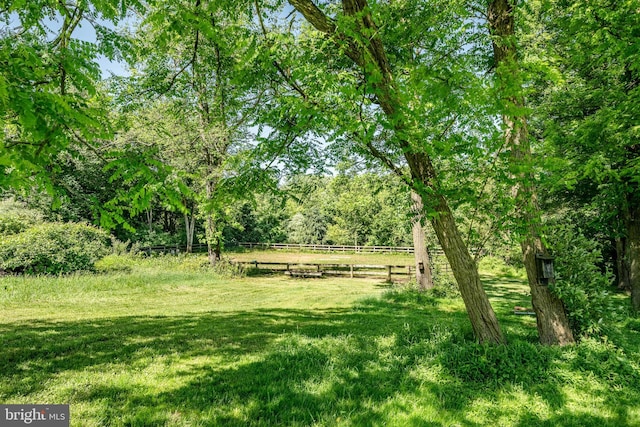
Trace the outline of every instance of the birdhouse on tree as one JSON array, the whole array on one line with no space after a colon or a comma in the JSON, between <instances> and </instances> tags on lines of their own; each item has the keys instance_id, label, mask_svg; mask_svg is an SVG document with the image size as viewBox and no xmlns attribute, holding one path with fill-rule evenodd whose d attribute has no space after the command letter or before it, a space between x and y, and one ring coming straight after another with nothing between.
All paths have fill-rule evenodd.
<instances>
[{"instance_id":1,"label":"birdhouse on tree","mask_svg":"<svg viewBox=\"0 0 640 427\"><path fill-rule=\"evenodd\" d=\"M542 285L548 285L550 281L554 280L554 268L553 263L554 257L542 254L536 254L536 262L538 283Z\"/></svg>"}]
</instances>

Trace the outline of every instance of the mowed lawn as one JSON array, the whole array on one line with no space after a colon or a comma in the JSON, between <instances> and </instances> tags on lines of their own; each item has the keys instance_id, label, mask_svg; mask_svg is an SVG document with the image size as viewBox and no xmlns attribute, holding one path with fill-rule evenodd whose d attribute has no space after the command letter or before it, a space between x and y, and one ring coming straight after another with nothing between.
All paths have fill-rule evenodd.
<instances>
[{"instance_id":1,"label":"mowed lawn","mask_svg":"<svg viewBox=\"0 0 640 427\"><path fill-rule=\"evenodd\" d=\"M462 302L456 298L439 298L401 290L378 280L335 278L297 280L277 275L224 279L198 267L196 258L162 258L127 262L131 271L57 278L0 278L0 403L70 403L72 426L383 426L640 426L640 320L628 320L612 330L607 340L588 340L569 348L546 348L535 344L535 319L512 314L513 305L527 304L527 289L520 279L484 276L492 301L510 342L509 346L481 346L474 343Z\"/></svg>"},{"instance_id":2,"label":"mowed lawn","mask_svg":"<svg viewBox=\"0 0 640 427\"><path fill-rule=\"evenodd\" d=\"M252 262L250 261L269 262L328 264L349 264L372 265L392 265L407 266L415 264L413 254L393 253L356 253L334 252L310 252L279 250L245 250L238 252L229 252L227 256L234 261Z\"/></svg>"}]
</instances>

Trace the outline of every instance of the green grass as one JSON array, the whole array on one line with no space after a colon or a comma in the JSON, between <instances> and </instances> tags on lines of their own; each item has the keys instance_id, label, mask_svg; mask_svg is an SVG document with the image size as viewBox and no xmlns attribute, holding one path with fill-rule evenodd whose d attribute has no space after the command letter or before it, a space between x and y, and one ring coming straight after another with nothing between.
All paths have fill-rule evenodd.
<instances>
[{"instance_id":1,"label":"green grass","mask_svg":"<svg viewBox=\"0 0 640 427\"><path fill-rule=\"evenodd\" d=\"M280 262L303 263L336 264L353 264L376 265L414 265L415 261L412 254L395 254L373 253L324 253L318 252L314 253L295 251L288 251L280 250L276 251L256 250L244 250L240 252L229 252L225 254L232 260L249 262L256 260L262 262Z\"/></svg>"},{"instance_id":2,"label":"green grass","mask_svg":"<svg viewBox=\"0 0 640 427\"><path fill-rule=\"evenodd\" d=\"M535 344L535 319L511 315L513 305L527 304L526 288L520 279L485 276L490 295L511 344L494 348L474 344L462 302L394 289L378 281L351 279L318 279L298 280L276 276L224 279L197 268L198 261L162 258L130 263L130 272L57 278L25 278L5 277L0 279L0 403L70 403L73 426L217 426L275 425L370 426L640 426L640 321L630 318L605 341L586 340L570 348L545 348Z\"/></svg>"}]
</instances>

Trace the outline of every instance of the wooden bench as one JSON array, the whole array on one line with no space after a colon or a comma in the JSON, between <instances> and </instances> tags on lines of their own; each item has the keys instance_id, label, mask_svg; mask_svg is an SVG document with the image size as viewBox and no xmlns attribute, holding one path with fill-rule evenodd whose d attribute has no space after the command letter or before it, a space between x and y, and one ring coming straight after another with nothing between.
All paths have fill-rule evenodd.
<instances>
[{"instance_id":1,"label":"wooden bench","mask_svg":"<svg viewBox=\"0 0 640 427\"><path fill-rule=\"evenodd\" d=\"M514 309L514 314L519 315L530 315L535 316L536 314L533 310L532 308L523 307L519 306L515 306Z\"/></svg>"},{"instance_id":2,"label":"wooden bench","mask_svg":"<svg viewBox=\"0 0 640 427\"><path fill-rule=\"evenodd\" d=\"M318 278L323 276L323 272L322 271L300 270L287 270L284 275L288 275L292 277L300 277L305 278L314 277L318 277Z\"/></svg>"}]
</instances>

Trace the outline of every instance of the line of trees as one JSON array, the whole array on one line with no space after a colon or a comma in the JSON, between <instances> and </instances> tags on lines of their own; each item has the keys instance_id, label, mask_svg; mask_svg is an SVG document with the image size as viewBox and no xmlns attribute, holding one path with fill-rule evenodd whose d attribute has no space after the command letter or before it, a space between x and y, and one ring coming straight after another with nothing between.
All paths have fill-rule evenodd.
<instances>
[{"instance_id":1,"label":"line of trees","mask_svg":"<svg viewBox=\"0 0 640 427\"><path fill-rule=\"evenodd\" d=\"M409 0L400 2L288 0L189 1L81 0L70 2L37 1L4 5L0 38L0 116L3 132L0 187L25 192L42 203L44 193L67 200L67 214L89 212L102 226L131 233L141 217L151 233L160 216L173 235L181 223L188 246L201 229L212 264L218 260L224 239L234 241L253 229L261 239L395 244L407 241L417 218L430 225L451 266L478 342L505 343L505 338L484 290L469 244L498 248L507 240L520 243L542 344L572 344L576 318L568 300L579 300L565 289L580 285L560 278L554 288L542 285L535 256L556 255L560 272L576 270L561 251L560 234L592 249L587 263L600 265L589 292L607 285L606 260L614 266L618 286L631 292L631 308L640 312L640 236L639 49L640 14L633 3L602 0L453 1ZM329 180L300 174L351 161L385 173L348 177L348 168ZM101 81L95 58L100 54L129 61L130 75ZM80 25L94 26L97 42L79 41L73 34ZM276 203L283 189L292 189L299 201ZM114 25L127 17L132 27L118 32Z\"/></svg>"}]
</instances>

